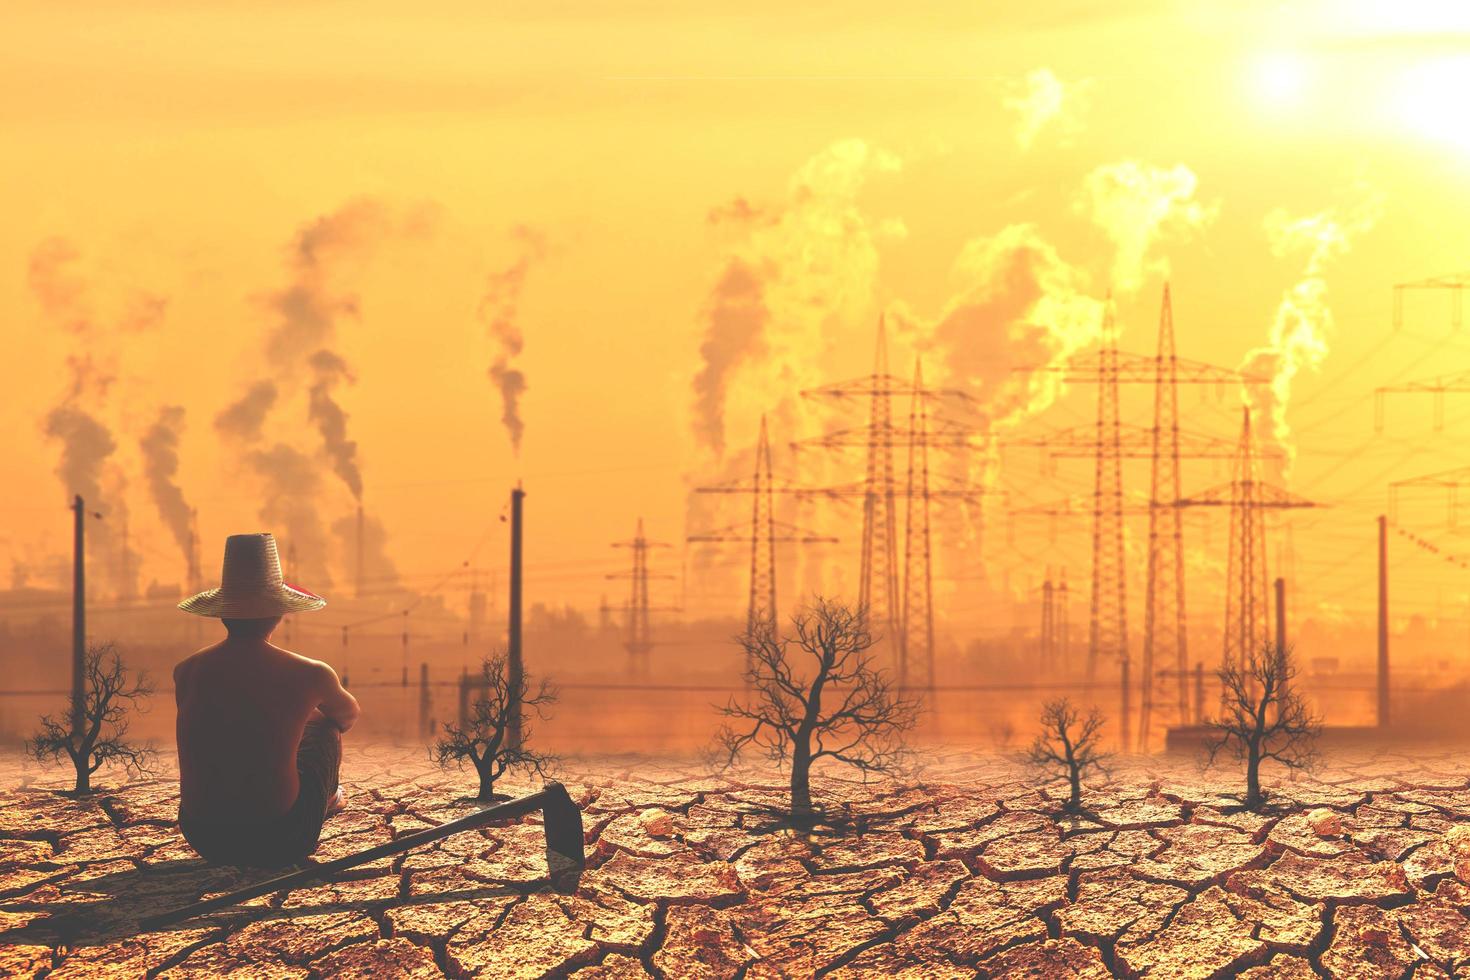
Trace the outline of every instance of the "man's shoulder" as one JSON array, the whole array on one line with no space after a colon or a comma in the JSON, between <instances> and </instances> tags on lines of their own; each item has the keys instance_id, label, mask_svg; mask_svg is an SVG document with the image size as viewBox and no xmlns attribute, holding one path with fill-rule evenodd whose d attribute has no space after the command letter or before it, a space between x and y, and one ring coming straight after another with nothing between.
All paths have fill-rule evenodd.
<instances>
[{"instance_id":1,"label":"man's shoulder","mask_svg":"<svg viewBox=\"0 0 1470 980\"><path fill-rule=\"evenodd\" d=\"M279 647L274 648L290 663L305 673L322 676L330 675L336 677L335 672L331 666L325 662Z\"/></svg>"}]
</instances>

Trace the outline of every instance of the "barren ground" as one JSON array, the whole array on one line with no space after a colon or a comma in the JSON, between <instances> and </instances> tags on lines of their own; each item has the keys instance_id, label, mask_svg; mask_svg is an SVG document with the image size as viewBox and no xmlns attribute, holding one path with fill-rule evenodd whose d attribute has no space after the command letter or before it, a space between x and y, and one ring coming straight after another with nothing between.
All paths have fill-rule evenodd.
<instances>
[{"instance_id":1,"label":"barren ground","mask_svg":"<svg viewBox=\"0 0 1470 980\"><path fill-rule=\"evenodd\" d=\"M821 781L846 828L803 835L782 828L767 811L780 802L779 781L769 772L710 779L696 764L623 758L570 762L562 779L583 806L589 864L573 892L551 889L537 819L446 839L433 848L356 869L339 883L306 888L152 933L138 934L136 918L264 877L261 873L207 867L193 855L175 826L176 785L170 778L126 784L104 773L102 791L84 801L57 794L61 770L23 771L18 758L0 759L0 786L43 777L0 798L0 976L23 977L508 977L1034 976L1039 977L1470 977L1470 768L1456 754L1433 751L1333 759L1313 778L1279 784L1271 814L1244 814L1220 793L1236 788L1233 770L1202 773L1190 761L1136 760L1089 793L1091 818L1055 819L1054 793L1030 771L1002 758L954 755L931 763L917 788ZM350 808L329 822L317 858L330 859L468 812L472 779L432 768L421 750L352 746L345 774Z\"/></svg>"}]
</instances>

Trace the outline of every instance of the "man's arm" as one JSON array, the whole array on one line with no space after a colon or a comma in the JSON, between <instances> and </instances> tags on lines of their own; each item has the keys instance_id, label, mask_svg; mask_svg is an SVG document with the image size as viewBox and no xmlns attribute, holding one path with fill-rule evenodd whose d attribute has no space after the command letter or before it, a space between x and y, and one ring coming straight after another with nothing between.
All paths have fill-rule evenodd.
<instances>
[{"instance_id":1,"label":"man's arm","mask_svg":"<svg viewBox=\"0 0 1470 980\"><path fill-rule=\"evenodd\" d=\"M319 664L321 700L318 707L322 714L344 732L350 729L360 715L360 708L354 696L343 687L337 674L329 664Z\"/></svg>"}]
</instances>

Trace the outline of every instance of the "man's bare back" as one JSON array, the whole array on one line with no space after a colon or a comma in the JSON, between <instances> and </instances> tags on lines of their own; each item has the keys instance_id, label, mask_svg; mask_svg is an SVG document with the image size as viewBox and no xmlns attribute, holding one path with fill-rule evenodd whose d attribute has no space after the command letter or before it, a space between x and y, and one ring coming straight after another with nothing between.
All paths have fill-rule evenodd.
<instances>
[{"instance_id":1,"label":"man's bare back","mask_svg":"<svg viewBox=\"0 0 1470 980\"><path fill-rule=\"evenodd\" d=\"M187 658L173 671L178 709L177 732L181 788L181 812L197 820L266 820L286 813L296 800L300 789L296 756L308 721L325 719L344 732L358 719L359 707L330 666L272 645L266 636L232 636Z\"/></svg>"}]
</instances>

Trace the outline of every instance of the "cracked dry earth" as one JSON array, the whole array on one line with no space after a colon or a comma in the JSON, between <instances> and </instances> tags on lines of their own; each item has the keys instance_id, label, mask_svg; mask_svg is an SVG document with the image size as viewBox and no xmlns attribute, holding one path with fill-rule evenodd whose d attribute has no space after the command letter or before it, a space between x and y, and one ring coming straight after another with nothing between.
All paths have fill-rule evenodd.
<instances>
[{"instance_id":1,"label":"cracked dry earth","mask_svg":"<svg viewBox=\"0 0 1470 980\"><path fill-rule=\"evenodd\" d=\"M158 931L138 934L136 918L264 878L262 873L206 867L176 832L173 780L139 781L77 801L47 788L60 776L0 796L0 974L9 977L376 977L766 978L771 977L1470 977L1470 776L1454 753L1418 752L1334 759L1313 778L1281 784L1269 814L1242 813L1222 794L1233 773L1201 773L1190 761L1134 760L1088 792L1088 817L1053 818L1055 791L1012 760L953 755L929 765L918 788L821 780L816 788L827 801L841 800L842 830L799 835L775 823L768 810L781 802L780 783L770 771L713 779L692 764L623 758L569 762L561 776L583 808L589 865L573 889L549 886L538 818L444 839L430 848L355 869L340 881L276 895ZM418 750L355 746L344 772L350 807L328 823L318 860L337 857L469 812L466 777L433 769ZM17 761L0 765L5 786L22 781Z\"/></svg>"}]
</instances>

